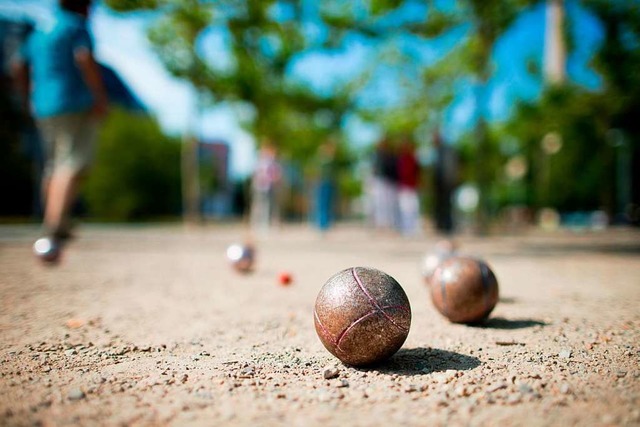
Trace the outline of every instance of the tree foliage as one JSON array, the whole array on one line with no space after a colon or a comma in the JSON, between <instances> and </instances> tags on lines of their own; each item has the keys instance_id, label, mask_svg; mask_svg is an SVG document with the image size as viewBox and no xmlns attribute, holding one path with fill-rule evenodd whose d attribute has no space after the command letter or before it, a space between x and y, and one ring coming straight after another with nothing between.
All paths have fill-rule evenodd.
<instances>
[{"instance_id":1,"label":"tree foliage","mask_svg":"<svg viewBox=\"0 0 640 427\"><path fill-rule=\"evenodd\" d=\"M478 216L480 232L484 232L488 227L494 171L491 167L496 156L486 122L487 86L493 74L492 54L496 42L527 6L534 4L535 0L462 0L442 5L430 0L418 1L387 1L373 2L373 20L365 27L376 29L373 33L382 34L402 32L427 40L452 34L461 34L455 46L449 50L445 56L433 64L419 64L421 79L413 83L413 89L407 91L406 102L393 108L393 112L380 111L376 114L385 129L392 129L399 124L405 132L414 131L426 123L436 128L441 127L443 112L453 100L458 86L462 81L475 86L476 119L473 148L474 170L473 180L477 183L480 193ZM393 30L380 25L389 16L400 13L410 7L424 11L424 16L420 19L394 23Z\"/></svg>"},{"instance_id":2,"label":"tree foliage","mask_svg":"<svg viewBox=\"0 0 640 427\"><path fill-rule=\"evenodd\" d=\"M640 66L640 10L637 3L602 0L587 0L582 3L599 19L604 31L604 38L592 61L593 69L598 72L602 80L602 87L594 92L570 83L560 86L547 86L539 99L532 102L520 102L506 129L507 133L518 139L522 153L526 154L530 165L526 180L528 205L535 207L551 206L563 211L603 209L612 214L618 213L617 174L622 162L632 161L631 156L637 160L640 135L637 113L640 109L640 76L637 71ZM546 135L556 133L563 141L560 149L556 154L546 155L540 146ZM625 147L616 146L612 136L614 130L623 136ZM638 204L638 185L636 177L636 193L633 197Z\"/></svg>"},{"instance_id":3,"label":"tree foliage","mask_svg":"<svg viewBox=\"0 0 640 427\"><path fill-rule=\"evenodd\" d=\"M191 0L137 1L106 0L107 4L116 10L123 11L150 8L165 12L149 31L149 37L162 62L172 74L193 84L200 94L202 99L247 107L253 112L251 119L244 123L259 144L267 140L276 145L284 157L305 164L325 138L339 128L351 101L351 91L345 87L340 91L329 95L318 94L290 73L294 63L305 52L322 48L324 40L307 35L308 18L304 16L302 2L294 0L232 0L213 2ZM219 31L225 39L226 48L219 56L229 58L224 67L204 54L209 30Z\"/></svg>"},{"instance_id":4,"label":"tree foliage","mask_svg":"<svg viewBox=\"0 0 640 427\"><path fill-rule=\"evenodd\" d=\"M456 97L462 85L475 88L475 129L464 138L461 148L466 161L465 177L478 185L480 191L479 224L486 229L489 214L502 203L507 203L514 193L503 189L514 184L505 179L503 166L515 153L504 149L505 141L519 141L519 155L525 156L529 167L517 199L536 207L551 205L564 208L592 208L613 203L608 195L616 182L611 178L615 153L607 139L609 129L620 129L637 148L640 80L639 76L638 2L618 2L611 0L582 0L582 4L594 13L605 29L605 39L592 64L603 78L604 87L593 93L573 84L547 88L538 100L519 103L510 122L505 127L486 123L488 91L494 72L492 57L495 44L522 12L536 0L460 0L446 3L429 0L370 0L366 1L326 0L317 3L298 0L105 0L113 9L121 11L149 9L163 12L148 34L159 57L172 74L191 83L206 102L234 104L253 112L245 124L259 142L267 140L277 145L284 157L306 168L323 141L340 131L346 117L355 112L367 121L375 123L387 134L429 134L445 120L444 113ZM310 52L334 52L344 47L347 39L354 38L374 46L375 55L361 73L321 94L292 73L296 63ZM381 70L395 70L395 102L370 105L362 101L362 94L372 88ZM441 41L453 35L456 42L439 57L424 61L410 49L403 49L401 41L410 41L414 47L434 40ZM551 131L562 135L562 151L550 157L540 154L540 140ZM223 36L225 48L216 62L205 53L212 29Z\"/></svg>"},{"instance_id":5,"label":"tree foliage","mask_svg":"<svg viewBox=\"0 0 640 427\"><path fill-rule=\"evenodd\" d=\"M101 131L94 166L83 189L83 195L88 205L89 213L92 217L104 220L120 221L176 215L180 212L180 143L175 139L165 136L155 120L145 115L135 115L122 111L113 111Z\"/></svg>"}]
</instances>

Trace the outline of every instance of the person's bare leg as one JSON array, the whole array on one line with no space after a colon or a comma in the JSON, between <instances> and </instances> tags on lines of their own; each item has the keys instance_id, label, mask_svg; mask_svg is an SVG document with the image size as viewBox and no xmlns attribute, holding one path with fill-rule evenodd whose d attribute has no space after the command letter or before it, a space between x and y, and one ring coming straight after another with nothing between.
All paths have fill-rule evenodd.
<instances>
[{"instance_id":1,"label":"person's bare leg","mask_svg":"<svg viewBox=\"0 0 640 427\"><path fill-rule=\"evenodd\" d=\"M43 178L41 184L41 189L40 194L42 206L46 206L47 197L48 193L49 186L51 179L50 174L47 173Z\"/></svg>"},{"instance_id":2,"label":"person's bare leg","mask_svg":"<svg viewBox=\"0 0 640 427\"><path fill-rule=\"evenodd\" d=\"M78 174L70 170L65 169L61 169L54 172L50 177L47 189L44 222L45 226L50 233L63 232L63 229L67 223L68 217L77 191L78 183Z\"/></svg>"}]
</instances>

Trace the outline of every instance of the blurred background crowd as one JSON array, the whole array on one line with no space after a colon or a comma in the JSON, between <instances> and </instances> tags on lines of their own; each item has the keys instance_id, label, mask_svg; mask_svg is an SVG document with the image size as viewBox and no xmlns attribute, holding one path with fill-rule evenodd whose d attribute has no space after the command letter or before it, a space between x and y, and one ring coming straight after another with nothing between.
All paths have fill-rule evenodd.
<instances>
[{"instance_id":1,"label":"blurred background crowd","mask_svg":"<svg viewBox=\"0 0 640 427\"><path fill-rule=\"evenodd\" d=\"M640 2L634 0L474 0L442 1L414 0L228 0L217 2L190 0L102 0L92 6L121 20L142 16L150 47L167 73L192 87L194 123L212 106L228 108L254 146L249 172L235 174L229 164L236 142L199 133L199 124L178 131L164 129L153 109L142 100L133 85L108 63L99 64L112 106L100 132L96 160L75 208L77 214L90 221L245 220L262 229L274 222L311 222L324 232L338 221L362 221L376 228L415 237L434 229L442 233L508 231L530 226L600 228L615 224L640 225ZM40 21L20 11L20 1L0 11L0 221L38 221L42 214L40 182L43 156L38 131L28 110L22 109L10 71L11 59ZM55 2L43 0L43 8L55 7Z\"/></svg>"}]
</instances>

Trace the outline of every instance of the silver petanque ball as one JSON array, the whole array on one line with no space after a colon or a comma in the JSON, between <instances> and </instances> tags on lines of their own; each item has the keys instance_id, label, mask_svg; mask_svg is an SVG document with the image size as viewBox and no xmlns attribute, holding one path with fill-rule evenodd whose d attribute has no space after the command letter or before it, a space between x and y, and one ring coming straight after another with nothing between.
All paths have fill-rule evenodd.
<instances>
[{"instance_id":1,"label":"silver petanque ball","mask_svg":"<svg viewBox=\"0 0 640 427\"><path fill-rule=\"evenodd\" d=\"M454 242L450 240L441 240L434 245L429 252L427 252L423 258L421 265L421 273L427 285L429 285L434 272L439 265L445 260L457 254L458 245Z\"/></svg>"},{"instance_id":2,"label":"silver petanque ball","mask_svg":"<svg viewBox=\"0 0 640 427\"><path fill-rule=\"evenodd\" d=\"M33 246L33 251L37 258L41 260L42 262L52 264L58 262L60 258L61 253L61 249L60 245L56 240L46 237L38 239Z\"/></svg>"},{"instance_id":3,"label":"silver petanque ball","mask_svg":"<svg viewBox=\"0 0 640 427\"><path fill-rule=\"evenodd\" d=\"M255 259L255 250L253 246L248 244L233 244L228 247L226 252L227 258L236 271L243 273L248 273L253 271Z\"/></svg>"}]
</instances>

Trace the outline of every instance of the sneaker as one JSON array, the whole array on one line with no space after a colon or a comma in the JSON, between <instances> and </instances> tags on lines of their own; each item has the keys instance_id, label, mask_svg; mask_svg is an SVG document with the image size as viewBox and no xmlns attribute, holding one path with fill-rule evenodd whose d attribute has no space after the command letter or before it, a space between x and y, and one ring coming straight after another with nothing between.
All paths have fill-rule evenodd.
<instances>
[{"instance_id":1,"label":"sneaker","mask_svg":"<svg viewBox=\"0 0 640 427\"><path fill-rule=\"evenodd\" d=\"M56 239L48 237L44 237L39 239L34 243L33 248L34 254L43 262L49 264L54 264L58 262L60 258L61 252L61 245Z\"/></svg>"},{"instance_id":2,"label":"sneaker","mask_svg":"<svg viewBox=\"0 0 640 427\"><path fill-rule=\"evenodd\" d=\"M63 242L74 239L76 235L68 228L64 228L66 229L60 229L54 232L53 235L53 239L57 240L58 241Z\"/></svg>"}]
</instances>

